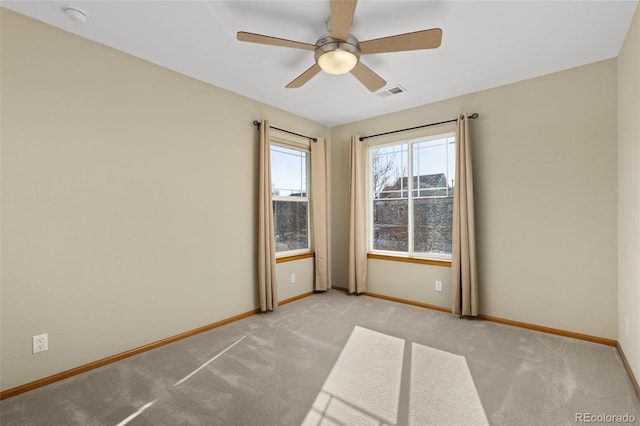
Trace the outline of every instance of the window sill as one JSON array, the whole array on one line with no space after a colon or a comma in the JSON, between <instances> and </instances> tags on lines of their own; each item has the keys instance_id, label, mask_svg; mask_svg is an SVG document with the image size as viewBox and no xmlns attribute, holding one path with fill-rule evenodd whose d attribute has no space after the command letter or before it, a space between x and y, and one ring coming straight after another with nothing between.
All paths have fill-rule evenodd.
<instances>
[{"instance_id":1,"label":"window sill","mask_svg":"<svg viewBox=\"0 0 640 426\"><path fill-rule=\"evenodd\" d=\"M302 253L291 255L287 255L279 257L276 257L276 263L282 263L299 260L302 259L310 258L314 258L316 253L312 252L305 252L307 253Z\"/></svg>"},{"instance_id":2,"label":"window sill","mask_svg":"<svg viewBox=\"0 0 640 426\"><path fill-rule=\"evenodd\" d=\"M402 256L391 255L372 253L368 253L367 258L371 259L393 261L411 263L423 264L437 266L447 267L451 267L452 262L448 260L431 259L414 257Z\"/></svg>"}]
</instances>

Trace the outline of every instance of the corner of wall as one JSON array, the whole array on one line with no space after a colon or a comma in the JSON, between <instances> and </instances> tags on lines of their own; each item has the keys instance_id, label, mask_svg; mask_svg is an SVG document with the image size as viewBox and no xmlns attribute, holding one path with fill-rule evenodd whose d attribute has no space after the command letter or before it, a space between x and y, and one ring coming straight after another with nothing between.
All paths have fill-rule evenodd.
<instances>
[{"instance_id":1,"label":"corner of wall","mask_svg":"<svg viewBox=\"0 0 640 426\"><path fill-rule=\"evenodd\" d=\"M618 340L628 366L637 381L640 377L640 272L637 266L637 260L640 256L640 225L637 219L640 215L640 170L638 162L640 155L640 5L638 6L617 60L618 94L617 104L618 112L618 158L618 199L617 204L618 218Z\"/></svg>"}]
</instances>

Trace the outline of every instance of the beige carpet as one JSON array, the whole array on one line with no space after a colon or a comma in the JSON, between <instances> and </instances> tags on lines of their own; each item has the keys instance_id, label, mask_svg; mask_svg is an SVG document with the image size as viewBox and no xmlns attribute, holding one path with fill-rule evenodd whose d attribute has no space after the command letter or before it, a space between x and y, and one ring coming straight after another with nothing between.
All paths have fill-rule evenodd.
<instances>
[{"instance_id":1,"label":"beige carpet","mask_svg":"<svg viewBox=\"0 0 640 426\"><path fill-rule=\"evenodd\" d=\"M7 426L295 426L312 424L349 426L362 424L389 425L459 425L488 424L499 426L576 425L576 417L593 414L640 419L640 403L615 348L478 320L463 320L453 315L364 296L347 296L343 292L331 291L287 304L268 314L256 315L0 402L0 425Z\"/></svg>"},{"instance_id":2,"label":"beige carpet","mask_svg":"<svg viewBox=\"0 0 640 426\"><path fill-rule=\"evenodd\" d=\"M489 425L464 357L418 344L361 327L356 326L303 422L304 426L317 425L400 425L398 417L403 378L409 378L409 396L408 425ZM410 370L403 373L403 369Z\"/></svg>"}]
</instances>

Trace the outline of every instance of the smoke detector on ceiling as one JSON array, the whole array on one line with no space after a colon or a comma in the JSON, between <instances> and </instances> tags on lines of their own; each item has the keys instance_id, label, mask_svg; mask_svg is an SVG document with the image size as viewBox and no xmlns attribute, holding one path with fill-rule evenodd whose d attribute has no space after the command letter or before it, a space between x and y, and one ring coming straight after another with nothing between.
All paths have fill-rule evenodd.
<instances>
[{"instance_id":1,"label":"smoke detector on ceiling","mask_svg":"<svg viewBox=\"0 0 640 426\"><path fill-rule=\"evenodd\" d=\"M88 16L85 12L79 9L71 7L64 7L62 10L66 17L72 21L83 24L87 22Z\"/></svg>"},{"instance_id":2,"label":"smoke detector on ceiling","mask_svg":"<svg viewBox=\"0 0 640 426\"><path fill-rule=\"evenodd\" d=\"M387 89L383 91L377 92L377 95L381 97L386 97L402 93L407 91L405 88L399 85L394 85L396 86L392 86Z\"/></svg>"}]
</instances>

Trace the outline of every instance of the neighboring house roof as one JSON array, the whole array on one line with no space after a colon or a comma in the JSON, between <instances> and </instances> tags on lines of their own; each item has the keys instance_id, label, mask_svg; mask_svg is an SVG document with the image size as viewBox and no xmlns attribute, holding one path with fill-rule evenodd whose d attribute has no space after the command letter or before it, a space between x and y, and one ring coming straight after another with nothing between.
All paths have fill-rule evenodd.
<instances>
[{"instance_id":1,"label":"neighboring house roof","mask_svg":"<svg viewBox=\"0 0 640 426\"><path fill-rule=\"evenodd\" d=\"M418 177L418 188L415 188L415 182L414 185L414 189L444 188L449 187L444 173L435 173L437 174L422 175ZM385 186L380 194L380 198L400 198L400 193L395 191L406 191L408 188L408 177L405 176L397 179L397 181L392 185Z\"/></svg>"}]
</instances>

